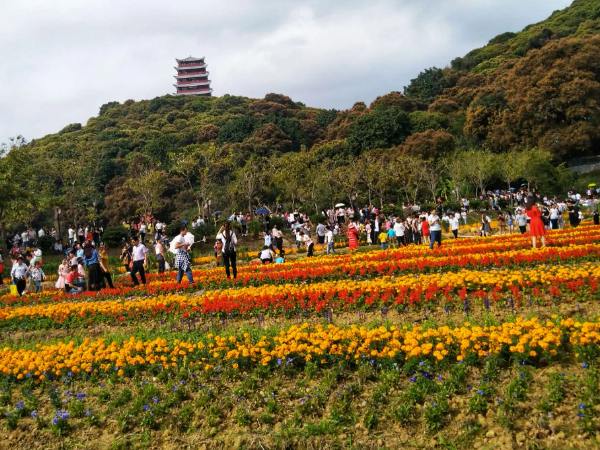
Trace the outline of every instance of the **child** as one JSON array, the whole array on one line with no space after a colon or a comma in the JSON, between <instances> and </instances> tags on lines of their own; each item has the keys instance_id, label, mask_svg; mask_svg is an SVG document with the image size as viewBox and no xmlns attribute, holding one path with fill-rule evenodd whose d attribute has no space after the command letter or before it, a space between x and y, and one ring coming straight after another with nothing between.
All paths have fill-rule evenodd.
<instances>
[{"instance_id":1,"label":"child","mask_svg":"<svg viewBox=\"0 0 600 450\"><path fill-rule=\"evenodd\" d=\"M35 268L31 269L31 276L33 280L35 287L35 292L37 293L42 291L42 289L41 282L45 279L45 275L42 269L41 268L41 262L42 261L38 260L34 262L34 267Z\"/></svg>"},{"instance_id":2,"label":"child","mask_svg":"<svg viewBox=\"0 0 600 450\"><path fill-rule=\"evenodd\" d=\"M382 250L386 250L387 248L387 241L388 235L386 231L382 230L379 235L379 239L381 244L381 248Z\"/></svg>"},{"instance_id":3,"label":"child","mask_svg":"<svg viewBox=\"0 0 600 450\"><path fill-rule=\"evenodd\" d=\"M396 240L396 231L392 228L390 228L387 233L388 235L389 248L391 249L395 247L397 248L398 247L397 244L395 246Z\"/></svg>"}]
</instances>

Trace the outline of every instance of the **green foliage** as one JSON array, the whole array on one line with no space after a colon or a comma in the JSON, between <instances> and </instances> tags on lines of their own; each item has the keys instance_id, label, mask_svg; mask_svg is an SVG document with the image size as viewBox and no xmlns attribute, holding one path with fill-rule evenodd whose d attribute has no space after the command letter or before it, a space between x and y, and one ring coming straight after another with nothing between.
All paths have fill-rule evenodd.
<instances>
[{"instance_id":1,"label":"green foliage","mask_svg":"<svg viewBox=\"0 0 600 450\"><path fill-rule=\"evenodd\" d=\"M422 132L428 130L434 130L445 129L449 127L449 119L446 115L439 113L431 113L423 111L415 111L409 115L412 133Z\"/></svg>"},{"instance_id":2,"label":"green foliage","mask_svg":"<svg viewBox=\"0 0 600 450\"><path fill-rule=\"evenodd\" d=\"M250 137L259 126L259 122L254 116L242 116L234 119L221 126L218 133L217 144L242 142L246 138Z\"/></svg>"},{"instance_id":3,"label":"green foliage","mask_svg":"<svg viewBox=\"0 0 600 450\"><path fill-rule=\"evenodd\" d=\"M325 128L335 120L339 111L334 109L330 109L332 110L324 110L319 113L317 117L317 122L321 127Z\"/></svg>"},{"instance_id":4,"label":"green foliage","mask_svg":"<svg viewBox=\"0 0 600 450\"><path fill-rule=\"evenodd\" d=\"M415 79L412 79L409 85L404 87L404 94L409 97L418 99L428 105L432 103L442 93L444 89L450 86L449 81L445 78L443 70L435 67L423 70Z\"/></svg>"},{"instance_id":5,"label":"green foliage","mask_svg":"<svg viewBox=\"0 0 600 450\"><path fill-rule=\"evenodd\" d=\"M49 253L50 252L55 241L53 237L49 235L45 235L43 236L38 238L37 240L37 244L40 249L45 253Z\"/></svg>"},{"instance_id":6,"label":"green foliage","mask_svg":"<svg viewBox=\"0 0 600 450\"><path fill-rule=\"evenodd\" d=\"M407 113L396 107L387 107L383 105L378 105L372 113L363 115L350 126L347 140L350 150L355 154L359 154L371 149L380 148L387 148L401 144L410 133L410 123Z\"/></svg>"},{"instance_id":7,"label":"green foliage","mask_svg":"<svg viewBox=\"0 0 600 450\"><path fill-rule=\"evenodd\" d=\"M111 248L115 248L123 245L126 240L129 236L129 230L122 226L108 226L104 231L102 236L102 240L104 244Z\"/></svg>"},{"instance_id":8,"label":"green foliage","mask_svg":"<svg viewBox=\"0 0 600 450\"><path fill-rule=\"evenodd\" d=\"M104 104L100 107L98 116L102 116L103 115L109 110L112 108L119 106L119 102L113 101L114 102L109 102L105 104ZM78 124L73 124L76 125Z\"/></svg>"},{"instance_id":9,"label":"green foliage","mask_svg":"<svg viewBox=\"0 0 600 450\"><path fill-rule=\"evenodd\" d=\"M61 134L69 133L74 131L78 131L82 129L82 127L81 123L74 123L69 125L68 125L62 129L59 133L59 134L63 135Z\"/></svg>"}]
</instances>

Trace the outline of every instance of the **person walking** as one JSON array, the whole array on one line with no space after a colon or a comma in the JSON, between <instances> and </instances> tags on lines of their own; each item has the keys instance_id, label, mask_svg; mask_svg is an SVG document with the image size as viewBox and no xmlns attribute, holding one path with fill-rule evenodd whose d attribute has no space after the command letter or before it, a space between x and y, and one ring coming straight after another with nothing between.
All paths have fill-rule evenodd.
<instances>
[{"instance_id":1,"label":"person walking","mask_svg":"<svg viewBox=\"0 0 600 450\"><path fill-rule=\"evenodd\" d=\"M66 275L68 274L69 268L68 262L67 259L63 259L61 263L58 268L58 278L56 283L55 286L56 289L63 290L65 289L65 285Z\"/></svg>"},{"instance_id":2,"label":"person walking","mask_svg":"<svg viewBox=\"0 0 600 450\"><path fill-rule=\"evenodd\" d=\"M455 239L459 238L458 237L459 224L459 220L457 216L454 214L452 212L449 216L449 224L451 228L452 233Z\"/></svg>"},{"instance_id":3,"label":"person walking","mask_svg":"<svg viewBox=\"0 0 600 450\"><path fill-rule=\"evenodd\" d=\"M323 222L322 220L321 222L319 222L316 228L316 232L317 236L318 244L324 244L325 242L325 237L327 228L326 227Z\"/></svg>"},{"instance_id":4,"label":"person walking","mask_svg":"<svg viewBox=\"0 0 600 450\"><path fill-rule=\"evenodd\" d=\"M100 247L99 254L100 257L99 262L101 271L101 275L104 281L106 281L111 289L114 289L114 284L113 286L110 270L109 263L108 248L105 244Z\"/></svg>"},{"instance_id":5,"label":"person walking","mask_svg":"<svg viewBox=\"0 0 600 450\"><path fill-rule=\"evenodd\" d=\"M17 258L17 263L12 265L11 272L11 277L17 288L18 295L22 295L26 287L26 275L28 268L28 266L24 264L22 255Z\"/></svg>"},{"instance_id":6,"label":"person walking","mask_svg":"<svg viewBox=\"0 0 600 450\"><path fill-rule=\"evenodd\" d=\"M162 243L162 237L158 237L156 241L155 248L155 252L157 260L158 266L158 273L162 275L165 271L165 262L164 247Z\"/></svg>"},{"instance_id":7,"label":"person walking","mask_svg":"<svg viewBox=\"0 0 600 450\"><path fill-rule=\"evenodd\" d=\"M177 278L177 282L181 284L184 272L190 285L194 284L191 268L189 248L192 244L185 239L189 229L185 225L180 228L180 233L172 241L172 247L175 251L175 255L174 268L178 270Z\"/></svg>"},{"instance_id":8,"label":"person walking","mask_svg":"<svg viewBox=\"0 0 600 450\"><path fill-rule=\"evenodd\" d=\"M93 247L91 243L86 243L84 247L84 254L83 261L84 265L88 270L88 291L99 291L102 286L103 277L102 272L100 266L100 257L97 251Z\"/></svg>"},{"instance_id":9,"label":"person walking","mask_svg":"<svg viewBox=\"0 0 600 450\"><path fill-rule=\"evenodd\" d=\"M430 238L431 232L429 223L427 220L427 216L423 216L421 219L421 231L422 239L423 243L427 244L430 243Z\"/></svg>"},{"instance_id":10,"label":"person walking","mask_svg":"<svg viewBox=\"0 0 600 450\"><path fill-rule=\"evenodd\" d=\"M283 250L283 235L282 231L278 229L277 225L274 225L273 228L272 232L273 242L274 247L276 247L280 255L282 254Z\"/></svg>"},{"instance_id":11,"label":"person walking","mask_svg":"<svg viewBox=\"0 0 600 450\"><path fill-rule=\"evenodd\" d=\"M221 227L217 236L216 239L221 241L223 245L223 260L225 267L226 275L229 280L232 271L234 281L237 277L236 254L237 236L231 228L231 224L229 222L225 222L224 226ZM231 265L231 271L229 270Z\"/></svg>"},{"instance_id":12,"label":"person walking","mask_svg":"<svg viewBox=\"0 0 600 450\"><path fill-rule=\"evenodd\" d=\"M545 238L546 230L542 221L541 217L541 213L535 203L535 196L528 196L526 203L526 213L530 220L530 234L532 238L532 244L533 248L536 248L537 241L537 237L541 237L542 246L546 247L546 242Z\"/></svg>"},{"instance_id":13,"label":"person walking","mask_svg":"<svg viewBox=\"0 0 600 450\"><path fill-rule=\"evenodd\" d=\"M139 272L142 284L146 284L145 272L144 267L147 262L147 255L150 253L143 243L141 243L138 236L134 236L132 239L132 256L133 260L130 274L133 282L135 286L140 285L136 275Z\"/></svg>"},{"instance_id":14,"label":"person walking","mask_svg":"<svg viewBox=\"0 0 600 450\"><path fill-rule=\"evenodd\" d=\"M359 233L354 223L352 221L348 223L347 231L347 235L349 247L351 253L357 250L358 246L358 237Z\"/></svg>"},{"instance_id":15,"label":"person walking","mask_svg":"<svg viewBox=\"0 0 600 450\"><path fill-rule=\"evenodd\" d=\"M571 200L570 199L567 203L567 207L569 218L569 220L571 227L576 228L579 224L579 209L578 205Z\"/></svg>"},{"instance_id":16,"label":"person walking","mask_svg":"<svg viewBox=\"0 0 600 450\"><path fill-rule=\"evenodd\" d=\"M326 251L327 255L332 254L336 254L335 250L334 235L332 230L328 229L326 232L325 238L325 242L327 247Z\"/></svg>"},{"instance_id":17,"label":"person walking","mask_svg":"<svg viewBox=\"0 0 600 450\"><path fill-rule=\"evenodd\" d=\"M301 243L305 245L307 249L307 257L312 257L313 255L314 248L314 244L310 236L307 232L305 233L304 231L300 231L300 235Z\"/></svg>"},{"instance_id":18,"label":"person walking","mask_svg":"<svg viewBox=\"0 0 600 450\"><path fill-rule=\"evenodd\" d=\"M517 224L519 227L520 233L522 234L526 233L527 229L527 216L520 208L517 210L516 219Z\"/></svg>"},{"instance_id":19,"label":"person walking","mask_svg":"<svg viewBox=\"0 0 600 450\"><path fill-rule=\"evenodd\" d=\"M126 273L130 272L131 268L131 258L132 252L131 247L129 242L126 242L123 248L121 253L120 258L123 264Z\"/></svg>"},{"instance_id":20,"label":"person walking","mask_svg":"<svg viewBox=\"0 0 600 450\"><path fill-rule=\"evenodd\" d=\"M433 250L434 244L436 241L438 244L438 250L441 246L442 241L441 230L440 219L435 210L432 210L430 214L427 219L427 223L429 224L429 230L431 235L430 242L430 249Z\"/></svg>"}]
</instances>

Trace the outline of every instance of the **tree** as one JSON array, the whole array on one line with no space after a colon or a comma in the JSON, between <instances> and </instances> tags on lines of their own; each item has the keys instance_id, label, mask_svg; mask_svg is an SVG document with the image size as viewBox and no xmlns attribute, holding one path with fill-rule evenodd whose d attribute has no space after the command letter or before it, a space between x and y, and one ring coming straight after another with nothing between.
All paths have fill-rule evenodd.
<instances>
[{"instance_id":1,"label":"tree","mask_svg":"<svg viewBox=\"0 0 600 450\"><path fill-rule=\"evenodd\" d=\"M157 170L155 166L149 161L142 157L138 157L130 164L129 177L125 185L134 193L138 205L137 212L144 215L155 212L164 205L165 201L163 194L166 190L168 186L168 176L166 172Z\"/></svg>"},{"instance_id":2,"label":"tree","mask_svg":"<svg viewBox=\"0 0 600 450\"><path fill-rule=\"evenodd\" d=\"M105 114L108 110L117 106L119 106L119 102L115 101L111 102L109 102L105 104L104 104L100 107L98 116L101 116Z\"/></svg>"},{"instance_id":3,"label":"tree","mask_svg":"<svg viewBox=\"0 0 600 450\"><path fill-rule=\"evenodd\" d=\"M446 131L440 130L427 130L420 133L411 134L400 147L403 153L407 155L420 157L426 159L437 159L453 152L455 148L455 140L453 135Z\"/></svg>"},{"instance_id":4,"label":"tree","mask_svg":"<svg viewBox=\"0 0 600 450\"><path fill-rule=\"evenodd\" d=\"M475 195L483 195L485 192L485 188L487 183L494 174L496 170L494 165L495 159L494 155L491 152L482 150L466 150L461 152L457 155L466 170L467 178L471 181L475 188Z\"/></svg>"},{"instance_id":5,"label":"tree","mask_svg":"<svg viewBox=\"0 0 600 450\"><path fill-rule=\"evenodd\" d=\"M252 211L252 205L253 201L259 204L261 199L257 198L267 183L267 177L268 173L266 169L267 160L263 158L254 157L249 160L245 166L235 171L235 180L232 186L234 192L241 194L248 203L248 211Z\"/></svg>"},{"instance_id":6,"label":"tree","mask_svg":"<svg viewBox=\"0 0 600 450\"><path fill-rule=\"evenodd\" d=\"M500 177L507 185L509 191L511 187L510 184L520 178L524 172L523 163L523 158L521 153L513 152L498 154L494 156L497 173ZM512 195L511 197L511 203L512 201Z\"/></svg>"},{"instance_id":7,"label":"tree","mask_svg":"<svg viewBox=\"0 0 600 450\"><path fill-rule=\"evenodd\" d=\"M423 71L414 79L412 79L409 85L404 87L404 94L409 97L421 100L424 103L428 105L434 102L439 95L441 95L445 88L449 87L449 84L444 75L443 70L435 67L433 67Z\"/></svg>"},{"instance_id":8,"label":"tree","mask_svg":"<svg viewBox=\"0 0 600 450\"><path fill-rule=\"evenodd\" d=\"M199 174L201 163L201 146L195 145L191 145L183 149L181 153L169 153L171 172L180 176L185 183L188 191L193 197L198 209L198 215L202 215L202 198L201 191L196 183Z\"/></svg>"},{"instance_id":9,"label":"tree","mask_svg":"<svg viewBox=\"0 0 600 450\"><path fill-rule=\"evenodd\" d=\"M2 233L2 242L5 242L6 229L9 224L27 220L27 210L36 203L36 196L33 195L34 191L29 188L28 183L31 172L29 148L25 139L21 135L10 139L8 143L0 145L0 193L0 225Z\"/></svg>"},{"instance_id":10,"label":"tree","mask_svg":"<svg viewBox=\"0 0 600 450\"><path fill-rule=\"evenodd\" d=\"M352 153L359 154L368 150L378 148L388 148L402 143L406 137L410 134L410 124L407 113L396 107L387 107L383 105L378 105L372 113L363 115L350 125L347 142Z\"/></svg>"},{"instance_id":11,"label":"tree","mask_svg":"<svg viewBox=\"0 0 600 450\"><path fill-rule=\"evenodd\" d=\"M536 186L537 183L543 179L545 174L552 167L548 167L553 157L549 151L538 148L525 149L520 154L520 164L522 168L521 176L526 180L529 188L531 185Z\"/></svg>"}]
</instances>

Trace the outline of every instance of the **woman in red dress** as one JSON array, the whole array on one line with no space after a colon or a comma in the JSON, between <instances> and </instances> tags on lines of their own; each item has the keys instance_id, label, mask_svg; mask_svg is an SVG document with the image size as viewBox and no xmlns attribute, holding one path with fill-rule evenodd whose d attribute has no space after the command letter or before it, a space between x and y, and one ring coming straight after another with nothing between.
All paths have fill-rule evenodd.
<instances>
[{"instance_id":1,"label":"woman in red dress","mask_svg":"<svg viewBox=\"0 0 600 450\"><path fill-rule=\"evenodd\" d=\"M350 222L348 225L347 232L347 236L349 244L349 248L351 252L352 252L358 248L358 231L355 226L353 222Z\"/></svg>"},{"instance_id":2,"label":"woman in red dress","mask_svg":"<svg viewBox=\"0 0 600 450\"><path fill-rule=\"evenodd\" d=\"M535 196L531 196L527 198L526 207L526 214L530 219L529 228L532 239L533 248L536 248L537 241L537 237L541 235L541 241L543 246L546 246L545 236L546 232L545 227L541 219L541 213L535 204Z\"/></svg>"}]
</instances>

